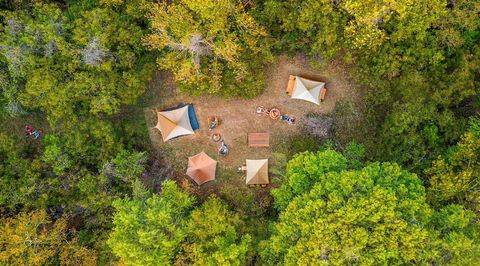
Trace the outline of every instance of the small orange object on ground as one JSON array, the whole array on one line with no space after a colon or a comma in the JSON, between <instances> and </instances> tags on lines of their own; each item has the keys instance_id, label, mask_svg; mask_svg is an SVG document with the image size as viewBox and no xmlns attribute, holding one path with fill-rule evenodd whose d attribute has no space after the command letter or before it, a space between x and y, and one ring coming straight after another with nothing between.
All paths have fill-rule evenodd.
<instances>
[{"instance_id":1,"label":"small orange object on ground","mask_svg":"<svg viewBox=\"0 0 480 266\"><path fill-rule=\"evenodd\" d=\"M290 96L292 95L295 83L295 81L296 77L292 75L290 75L289 78L288 86L287 87L286 94Z\"/></svg>"},{"instance_id":2,"label":"small orange object on ground","mask_svg":"<svg viewBox=\"0 0 480 266\"><path fill-rule=\"evenodd\" d=\"M325 88L326 87L322 88L320 95L320 100L322 103L325 99L325 97L327 89Z\"/></svg>"}]
</instances>

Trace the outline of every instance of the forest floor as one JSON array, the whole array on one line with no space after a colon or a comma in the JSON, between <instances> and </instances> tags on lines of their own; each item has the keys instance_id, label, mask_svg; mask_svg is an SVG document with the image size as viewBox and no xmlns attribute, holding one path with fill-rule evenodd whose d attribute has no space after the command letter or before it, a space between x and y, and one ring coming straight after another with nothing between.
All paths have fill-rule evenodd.
<instances>
[{"instance_id":1,"label":"forest floor","mask_svg":"<svg viewBox=\"0 0 480 266\"><path fill-rule=\"evenodd\" d=\"M270 158L277 145L281 145L289 137L302 134L304 126L303 118L309 114L327 114L333 111L338 100L358 98L357 91L352 86L342 65L332 62L319 71L310 67L306 57L299 55L292 57L283 55L265 71L266 79L265 88L262 94L252 99L226 99L214 96L193 96L181 92L169 73L162 71L156 73L145 96L147 100L149 108L144 109L145 117L153 149L166 158L166 162L180 175L186 171L188 157L203 151L219 162L217 173L217 181L207 183L201 187L204 193L208 193L221 183L227 182L238 185L244 184L244 174L235 172L247 159L263 159ZM157 122L157 111L188 103L193 104L200 126L195 135L181 137L164 143L158 129L154 128ZM318 105L304 101L291 99L285 92L290 74L326 82L327 93L325 101ZM259 116L254 112L259 104L267 108L276 107L283 113L294 115L297 119L295 125L290 125L279 120L273 120L266 116ZM247 146L247 134L256 132L270 133L270 148L252 148ZM220 133L231 149L226 157L217 155L218 144L210 139L209 135L216 132ZM218 115L221 119L221 125L212 131L208 130L207 115ZM193 186L185 174L181 181L184 185L191 188L198 193L198 189ZM232 177L219 182L223 175Z\"/></svg>"}]
</instances>

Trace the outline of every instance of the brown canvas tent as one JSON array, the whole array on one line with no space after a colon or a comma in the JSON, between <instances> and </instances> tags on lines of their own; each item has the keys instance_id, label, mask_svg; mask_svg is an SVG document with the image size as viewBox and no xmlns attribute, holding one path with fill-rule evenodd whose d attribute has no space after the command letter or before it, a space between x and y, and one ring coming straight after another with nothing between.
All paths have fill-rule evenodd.
<instances>
[{"instance_id":1,"label":"brown canvas tent","mask_svg":"<svg viewBox=\"0 0 480 266\"><path fill-rule=\"evenodd\" d=\"M161 131L163 140L166 141L179 136L186 135L194 134L194 130L192 128L189 117L188 106L184 106L173 110L165 111L158 112L158 121L156 127L158 129Z\"/></svg>"},{"instance_id":2,"label":"brown canvas tent","mask_svg":"<svg viewBox=\"0 0 480 266\"><path fill-rule=\"evenodd\" d=\"M247 175L246 180L246 184L248 185L263 184L268 184L269 182L268 171L268 159L264 159L262 160L246 160Z\"/></svg>"},{"instance_id":3,"label":"brown canvas tent","mask_svg":"<svg viewBox=\"0 0 480 266\"><path fill-rule=\"evenodd\" d=\"M202 185L204 183L215 179L216 168L217 162L208 156L204 151L194 156L189 157L187 170L186 174L192 178L198 185Z\"/></svg>"}]
</instances>

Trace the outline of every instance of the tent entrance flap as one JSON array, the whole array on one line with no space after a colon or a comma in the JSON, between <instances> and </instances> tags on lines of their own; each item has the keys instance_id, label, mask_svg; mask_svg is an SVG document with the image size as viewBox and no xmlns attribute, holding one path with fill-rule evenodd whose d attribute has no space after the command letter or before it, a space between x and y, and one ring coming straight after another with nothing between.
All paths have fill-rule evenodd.
<instances>
[{"instance_id":1,"label":"tent entrance flap","mask_svg":"<svg viewBox=\"0 0 480 266\"><path fill-rule=\"evenodd\" d=\"M195 110L192 104L189 104L188 107L188 113L190 121L191 126L193 130L195 130L199 129L199 124L196 115Z\"/></svg>"}]
</instances>

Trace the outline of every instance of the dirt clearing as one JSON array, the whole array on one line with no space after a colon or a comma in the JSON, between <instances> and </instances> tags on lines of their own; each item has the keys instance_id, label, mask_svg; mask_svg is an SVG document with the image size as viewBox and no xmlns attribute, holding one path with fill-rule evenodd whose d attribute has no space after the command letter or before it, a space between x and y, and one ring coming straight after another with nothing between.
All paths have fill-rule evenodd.
<instances>
[{"instance_id":1,"label":"dirt clearing","mask_svg":"<svg viewBox=\"0 0 480 266\"><path fill-rule=\"evenodd\" d=\"M245 162L245 159L263 159L270 158L273 148L289 137L300 134L304 123L303 118L310 113L330 113L339 99L356 97L355 91L351 86L342 68L333 63L321 71L316 71L309 67L306 57L302 56L291 57L281 56L276 63L267 69L266 74L265 91L255 99L235 99L227 100L223 98L212 96L192 96L180 92L170 75L165 72L158 72L152 81L151 88L148 93L151 108L145 109L145 115L152 144L161 154L166 154L173 168L179 172L185 172L188 157L204 151L213 158L219 161L219 171L234 171ZM155 127L157 120L156 111L177 106L183 103L193 103L200 126L195 135L185 136L163 143L160 132ZM290 74L326 82L327 93L325 101L319 105L304 101L291 99L285 92ZM279 120L273 120L266 116L260 116L255 113L256 107L261 105L267 108L277 107L282 113L296 116L296 125L290 125ZM263 133L270 133L270 148L248 148L247 143L247 134L256 132ZM224 157L217 154L218 143L211 141L208 135L219 132L230 148L230 153ZM212 131L208 130L207 115L216 115L220 117L222 122L220 126ZM240 179L242 174L238 174Z\"/></svg>"}]
</instances>

